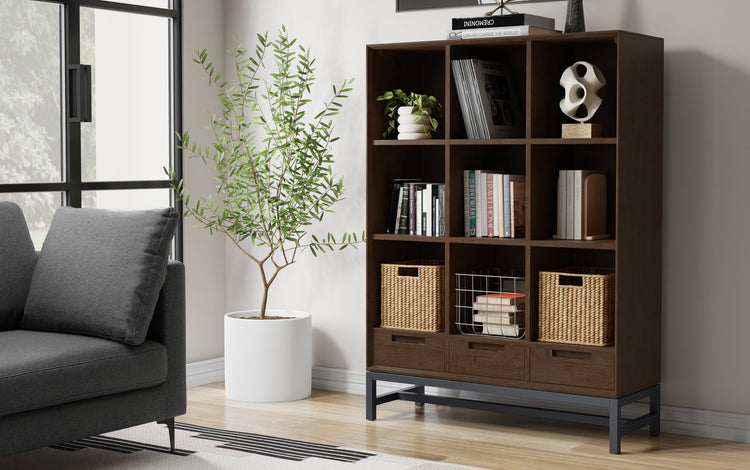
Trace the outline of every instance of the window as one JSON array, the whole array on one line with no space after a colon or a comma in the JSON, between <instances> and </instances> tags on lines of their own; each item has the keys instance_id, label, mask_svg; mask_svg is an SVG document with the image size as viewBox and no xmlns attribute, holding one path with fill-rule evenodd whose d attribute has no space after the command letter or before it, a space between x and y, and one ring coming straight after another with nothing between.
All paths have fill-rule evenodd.
<instances>
[{"instance_id":1,"label":"window","mask_svg":"<svg viewBox=\"0 0 750 470\"><path fill-rule=\"evenodd\" d=\"M0 200L11 200L21 205L30 227L35 245L40 248L55 209L61 205L124 209L178 206L163 167L175 167L178 179L181 175L181 160L175 136L181 130L180 79L181 61L181 0L136 0L115 2L100 0L25 0L0 3L0 40L7 45L0 53L0 161ZM175 257L181 259L181 226L178 230Z\"/></svg>"}]
</instances>

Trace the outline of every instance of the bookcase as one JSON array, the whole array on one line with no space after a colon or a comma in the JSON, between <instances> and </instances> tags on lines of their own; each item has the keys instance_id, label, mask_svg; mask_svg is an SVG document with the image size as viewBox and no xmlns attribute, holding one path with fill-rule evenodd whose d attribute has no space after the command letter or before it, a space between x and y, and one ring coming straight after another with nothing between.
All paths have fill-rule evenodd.
<instances>
[{"instance_id":1,"label":"bookcase","mask_svg":"<svg viewBox=\"0 0 750 470\"><path fill-rule=\"evenodd\" d=\"M375 419L376 405L396 399L493 409L493 404L426 393L425 386L463 389L509 396L604 406L605 416L578 415L574 420L610 425L610 452L619 452L621 435L647 425L654 436L659 430L661 303L663 39L622 31L597 32L486 39L367 45L367 299L367 419ZM614 316L614 343L609 346L591 346L538 341L539 272L567 266L585 266L610 269L615 273ZM467 140L450 61L468 58L502 61L510 68L524 113L524 137L508 139ZM463 335L456 326L456 273L497 266L523 273L526 293L525 332L522 338ZM438 332L381 328L381 264L420 258L445 262L444 323ZM463 170L479 168L526 175L525 238L465 238ZM564 240L553 238L557 230L557 175L563 169L603 169L607 179L607 231L612 238L600 240ZM393 179L409 177L445 184L445 237L385 233ZM601 138L561 139L561 124L571 122L557 106L564 93L558 81L563 70L580 59L598 66L608 83L598 92L604 101L591 122L601 123ZM375 97L394 88L437 96L445 106L433 139L413 141L383 140L384 121L383 106ZM620 416L623 404L649 397L649 413L627 421ZM375 393L377 380L410 384L409 388L380 396ZM570 418L551 409L520 408L515 411L559 418Z\"/></svg>"}]
</instances>

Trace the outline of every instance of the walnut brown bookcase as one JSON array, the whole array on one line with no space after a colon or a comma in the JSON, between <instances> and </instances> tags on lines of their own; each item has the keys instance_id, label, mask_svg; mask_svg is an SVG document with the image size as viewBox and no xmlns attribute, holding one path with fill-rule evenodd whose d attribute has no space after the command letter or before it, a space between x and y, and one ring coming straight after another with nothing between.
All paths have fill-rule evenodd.
<instances>
[{"instance_id":1,"label":"walnut brown bookcase","mask_svg":"<svg viewBox=\"0 0 750 470\"><path fill-rule=\"evenodd\" d=\"M660 397L663 39L621 31L598 32L487 39L367 45L367 390L367 419L375 420L377 405L396 399L460 406L609 425L611 453L620 453L620 436L648 425L651 435L659 435ZM614 345L596 346L543 342L538 340L539 272L570 266L585 266L610 269L615 273ZM451 60L469 58L502 61L510 67L524 111L525 133L520 139L467 140L451 68ZM461 334L456 326L456 274L499 265L524 274L526 290L525 335L519 339ZM381 264L410 259L442 260L445 264L444 321L439 332L381 328ZM526 238L465 238L463 170L479 168L526 175ZM604 169L607 179L607 239L584 241L554 239L557 228L557 176L560 169ZM446 183L446 237L432 237L386 233L393 178L407 178ZM557 107L563 91L558 82L563 69L581 59L599 67L608 83L598 92L604 101L592 120L601 125L601 138L561 139L561 124L571 122ZM375 97L395 88L437 96L445 106L437 133L430 140L404 141L382 139L384 124L383 105ZM553 405L542 408L456 398L426 391L424 386L472 391ZM649 411L636 419L622 419L622 406L648 397ZM602 414L561 412L554 409L554 403L600 406ZM404 390L376 395L378 380L409 385Z\"/></svg>"}]
</instances>

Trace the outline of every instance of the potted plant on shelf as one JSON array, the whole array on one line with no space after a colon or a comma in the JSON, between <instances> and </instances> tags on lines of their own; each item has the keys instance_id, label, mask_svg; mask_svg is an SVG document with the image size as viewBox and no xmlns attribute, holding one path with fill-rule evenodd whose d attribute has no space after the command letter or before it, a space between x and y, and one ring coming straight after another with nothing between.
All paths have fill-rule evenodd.
<instances>
[{"instance_id":1,"label":"potted plant on shelf","mask_svg":"<svg viewBox=\"0 0 750 470\"><path fill-rule=\"evenodd\" d=\"M351 90L352 80L344 80L340 86L333 86L333 95L316 114L308 113L310 89L315 80L315 59L310 58L309 50L295 43L282 26L277 38L269 42L267 33L257 35L258 45L250 53L238 43L229 52L235 84L229 84L209 60L206 50L196 53L195 63L199 64L208 76L210 86L216 86L222 110L206 127L213 133L212 143L202 146L195 143L187 131L179 137L181 149L216 168L218 197L202 197L194 204L181 181L176 182L172 171L168 170L175 190L184 203L185 216L194 218L212 233L222 233L244 254L257 265L262 283L262 296L258 310L225 314L225 385L228 398L254 402L287 401L309 397L311 386L311 321L309 313L292 311L273 311L267 308L270 288L280 272L293 264L305 250L314 255L346 248L364 240L364 234L345 233L340 238L330 234L316 236L309 233L312 223L321 220L343 196L343 179L334 174L331 144L337 140L331 118L337 115L342 107L341 102ZM262 76L270 55L276 68L266 72L268 79Z\"/></svg>"},{"instance_id":2,"label":"potted plant on shelf","mask_svg":"<svg viewBox=\"0 0 750 470\"><path fill-rule=\"evenodd\" d=\"M391 90L376 98L380 101L386 101L385 115L388 119L386 123L386 130L383 134L384 139L396 133L399 140L411 140L431 138L432 133L436 132L438 127L437 117L441 114L441 103L433 96L411 92L407 94L400 89Z\"/></svg>"}]
</instances>

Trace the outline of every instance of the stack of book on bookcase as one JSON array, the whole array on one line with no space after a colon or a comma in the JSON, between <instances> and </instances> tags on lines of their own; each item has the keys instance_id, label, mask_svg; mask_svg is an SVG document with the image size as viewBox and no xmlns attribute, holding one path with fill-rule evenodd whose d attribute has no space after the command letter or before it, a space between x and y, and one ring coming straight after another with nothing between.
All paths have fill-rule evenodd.
<instances>
[{"instance_id":1,"label":"stack of book on bookcase","mask_svg":"<svg viewBox=\"0 0 750 470\"><path fill-rule=\"evenodd\" d=\"M417 179L394 179L388 217L387 233L433 236L445 236L445 184L424 182Z\"/></svg>"},{"instance_id":2,"label":"stack of book on bookcase","mask_svg":"<svg viewBox=\"0 0 750 470\"><path fill-rule=\"evenodd\" d=\"M451 65L462 115L468 139L481 139L523 137L524 129L524 121L522 111L522 105L516 92L514 79L508 67L504 63L475 59L459 59L451 61Z\"/></svg>"},{"instance_id":3,"label":"stack of book on bookcase","mask_svg":"<svg viewBox=\"0 0 750 470\"><path fill-rule=\"evenodd\" d=\"M525 294L521 293L491 293L477 296L473 305L473 320L475 324L481 323L482 327L482 334L507 336L514 337L520 337L524 330L524 310Z\"/></svg>"},{"instance_id":4,"label":"stack of book on bookcase","mask_svg":"<svg viewBox=\"0 0 750 470\"><path fill-rule=\"evenodd\" d=\"M555 19L526 14L511 14L507 15L488 16L452 19L452 28L448 35L448 39L469 39L491 37L501 37L557 33L554 29L555 25Z\"/></svg>"},{"instance_id":5,"label":"stack of book on bookcase","mask_svg":"<svg viewBox=\"0 0 750 470\"><path fill-rule=\"evenodd\" d=\"M607 182L604 170L559 170L557 206L557 239L590 240L611 237L606 233L607 191Z\"/></svg>"},{"instance_id":6,"label":"stack of book on bookcase","mask_svg":"<svg viewBox=\"0 0 750 470\"><path fill-rule=\"evenodd\" d=\"M525 234L526 190L525 176L485 170L464 170L463 174L464 184L464 237L490 237L523 238Z\"/></svg>"}]
</instances>

